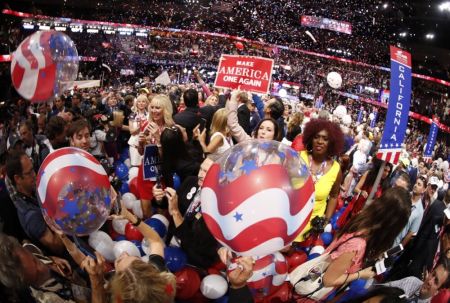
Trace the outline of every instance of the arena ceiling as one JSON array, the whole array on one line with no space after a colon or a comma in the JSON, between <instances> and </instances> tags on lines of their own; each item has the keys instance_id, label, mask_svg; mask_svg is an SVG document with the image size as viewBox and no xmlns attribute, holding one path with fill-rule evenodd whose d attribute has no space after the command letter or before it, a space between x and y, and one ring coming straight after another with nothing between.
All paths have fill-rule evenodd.
<instances>
[{"instance_id":1,"label":"arena ceiling","mask_svg":"<svg viewBox=\"0 0 450 303\"><path fill-rule=\"evenodd\" d=\"M272 27L281 28L279 22L289 22L290 26L301 27L299 20L300 15L314 15L351 22L353 26L353 34L365 38L367 42L367 53L375 47L371 41L375 38L390 44L397 44L410 50L417 58L426 63L436 61L447 68L450 64L450 1L444 0L416 0L412 1L372 0L285 0L281 1L273 0L228 0L224 1L188 0L156 1L132 0L111 0L107 1L95 0L38 0L32 1L20 0L6 1L10 8L29 12L32 8L40 10L47 14L58 16L69 11L72 17L83 16L92 11L109 14L112 22L117 14L127 14L130 10L147 11L153 7L148 3L173 9L184 14L173 15L183 20L173 20L181 26L188 29L190 21L207 20L214 18L219 28L223 28L226 33L240 35L239 28L236 24L240 22L247 27L246 21L257 18L266 18L267 15L259 15L255 13L256 7L263 6L270 8L274 6L282 7ZM448 9L439 9L444 2L448 2ZM288 33L280 33L289 44ZM229 33L235 28L238 33ZM148 20L147 25L151 25L152 20ZM267 31L273 30L269 27Z\"/></svg>"}]
</instances>

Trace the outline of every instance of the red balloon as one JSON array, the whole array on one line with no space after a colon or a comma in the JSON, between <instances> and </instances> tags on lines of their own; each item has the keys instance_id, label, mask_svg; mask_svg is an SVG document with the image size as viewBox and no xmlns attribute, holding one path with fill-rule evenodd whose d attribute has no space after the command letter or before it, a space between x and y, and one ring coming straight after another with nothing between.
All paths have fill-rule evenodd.
<instances>
[{"instance_id":1,"label":"red balloon","mask_svg":"<svg viewBox=\"0 0 450 303\"><path fill-rule=\"evenodd\" d=\"M111 239L115 241L116 240L118 236L122 236L116 232L112 226L112 221L109 221L108 234L110 235Z\"/></svg>"},{"instance_id":2,"label":"red balloon","mask_svg":"<svg viewBox=\"0 0 450 303\"><path fill-rule=\"evenodd\" d=\"M138 178L136 177L129 182L129 191L135 195L138 200L140 198L139 194L138 185Z\"/></svg>"},{"instance_id":3,"label":"red balloon","mask_svg":"<svg viewBox=\"0 0 450 303\"><path fill-rule=\"evenodd\" d=\"M289 274L291 272L300 265L307 261L307 254L303 251L298 251L294 252L290 255L286 256L288 266L288 270Z\"/></svg>"},{"instance_id":4,"label":"red balloon","mask_svg":"<svg viewBox=\"0 0 450 303\"><path fill-rule=\"evenodd\" d=\"M321 246L325 247L323 240L319 237L320 238L318 238L313 241L313 246L312 244L313 248L315 246Z\"/></svg>"},{"instance_id":5,"label":"red balloon","mask_svg":"<svg viewBox=\"0 0 450 303\"><path fill-rule=\"evenodd\" d=\"M141 232L134 226L129 222L128 222L125 227L125 235L126 239L130 241L134 240L141 241L143 240L143 236Z\"/></svg>"},{"instance_id":6,"label":"red balloon","mask_svg":"<svg viewBox=\"0 0 450 303\"><path fill-rule=\"evenodd\" d=\"M244 44L241 42L236 42L235 44L236 48L240 50L244 50Z\"/></svg>"},{"instance_id":7,"label":"red balloon","mask_svg":"<svg viewBox=\"0 0 450 303\"><path fill-rule=\"evenodd\" d=\"M176 294L176 298L182 300L186 300L192 298L199 290L201 282L200 276L196 270L190 267L186 267L181 270L175 273L177 289Z\"/></svg>"},{"instance_id":8,"label":"red balloon","mask_svg":"<svg viewBox=\"0 0 450 303\"><path fill-rule=\"evenodd\" d=\"M292 285L288 282L284 282L276 291L275 293L266 298L265 302L268 303L274 303L289 302L291 291Z\"/></svg>"}]
</instances>

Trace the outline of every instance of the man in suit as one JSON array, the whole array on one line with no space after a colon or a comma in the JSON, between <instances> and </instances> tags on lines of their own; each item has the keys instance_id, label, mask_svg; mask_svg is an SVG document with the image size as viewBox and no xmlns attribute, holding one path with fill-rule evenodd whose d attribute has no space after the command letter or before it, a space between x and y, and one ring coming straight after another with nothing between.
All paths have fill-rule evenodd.
<instances>
[{"instance_id":1,"label":"man in suit","mask_svg":"<svg viewBox=\"0 0 450 303\"><path fill-rule=\"evenodd\" d=\"M443 226L445 214L444 211L450 203L450 188L446 193L444 200L436 200L429 205L425 210L421 225L417 234L412 243L408 245L400 258L394 265L388 280L398 280L410 276L414 276L420 279L423 278L424 271L431 271L433 266L434 260L438 246L441 229Z\"/></svg>"},{"instance_id":2,"label":"man in suit","mask_svg":"<svg viewBox=\"0 0 450 303\"><path fill-rule=\"evenodd\" d=\"M187 108L182 112L176 114L173 118L176 124L180 125L186 129L189 141L193 136L193 129L199 124L202 129L205 125L204 120L202 120L201 114L199 110L198 95L197 91L194 89L189 89L184 92L183 96L183 100Z\"/></svg>"},{"instance_id":3,"label":"man in suit","mask_svg":"<svg viewBox=\"0 0 450 303\"><path fill-rule=\"evenodd\" d=\"M248 96L246 92L240 92L237 97L238 106L237 113L239 126L240 125L249 136L251 132L250 123L250 111L248 108L247 104L249 101Z\"/></svg>"}]
</instances>

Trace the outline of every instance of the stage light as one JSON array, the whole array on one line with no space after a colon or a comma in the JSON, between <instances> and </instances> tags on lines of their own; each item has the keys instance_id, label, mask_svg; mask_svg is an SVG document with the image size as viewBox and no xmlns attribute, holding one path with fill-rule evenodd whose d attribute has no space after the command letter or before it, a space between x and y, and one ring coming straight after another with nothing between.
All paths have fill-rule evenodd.
<instances>
[{"instance_id":1,"label":"stage light","mask_svg":"<svg viewBox=\"0 0 450 303\"><path fill-rule=\"evenodd\" d=\"M406 37L407 36L407 32L403 32L398 35L401 37Z\"/></svg>"},{"instance_id":2,"label":"stage light","mask_svg":"<svg viewBox=\"0 0 450 303\"><path fill-rule=\"evenodd\" d=\"M435 37L433 33L428 33L427 35L426 33L426 37L425 35L426 39L431 40L435 38L433 37Z\"/></svg>"},{"instance_id":3,"label":"stage light","mask_svg":"<svg viewBox=\"0 0 450 303\"><path fill-rule=\"evenodd\" d=\"M384 9L388 8L388 3L384 3L383 6Z\"/></svg>"},{"instance_id":4,"label":"stage light","mask_svg":"<svg viewBox=\"0 0 450 303\"><path fill-rule=\"evenodd\" d=\"M439 6L439 10L441 11L445 11L450 12L450 1L448 1L441 3Z\"/></svg>"}]
</instances>

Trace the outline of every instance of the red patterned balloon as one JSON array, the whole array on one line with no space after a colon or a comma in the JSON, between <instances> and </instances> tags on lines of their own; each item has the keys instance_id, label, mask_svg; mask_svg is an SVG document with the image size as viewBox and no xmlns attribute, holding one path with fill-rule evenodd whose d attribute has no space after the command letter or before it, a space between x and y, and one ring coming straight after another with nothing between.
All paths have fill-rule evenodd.
<instances>
[{"instance_id":1,"label":"red patterned balloon","mask_svg":"<svg viewBox=\"0 0 450 303\"><path fill-rule=\"evenodd\" d=\"M53 224L67 234L83 236L81 235L87 235L97 230L103 225L107 218L111 208L110 187L109 178L101 164L89 153L83 150L72 147L58 149L47 156L40 167L37 177L37 194L44 217L48 222Z\"/></svg>"},{"instance_id":2,"label":"red patterned balloon","mask_svg":"<svg viewBox=\"0 0 450 303\"><path fill-rule=\"evenodd\" d=\"M278 252L255 260L255 263L253 269L253 274L247 283L255 299L261 299L275 293L285 281L288 271L288 266L284 256Z\"/></svg>"},{"instance_id":3,"label":"red patterned balloon","mask_svg":"<svg viewBox=\"0 0 450 303\"><path fill-rule=\"evenodd\" d=\"M250 140L243 143L236 145L223 154L211 167L206 175L201 193L202 212L205 221L213 236L223 245L240 255L249 256L264 256L278 251L291 243L304 228L309 221L312 212L314 201L314 186L306 165L301 159L296 151L285 145L275 141L266 141Z\"/></svg>"},{"instance_id":4,"label":"red patterned balloon","mask_svg":"<svg viewBox=\"0 0 450 303\"><path fill-rule=\"evenodd\" d=\"M68 36L63 33L55 31L38 31L27 37L12 54L11 71L12 84L20 95L26 99L35 102L43 102L61 94L72 85L77 76L79 57L75 46L73 42Z\"/></svg>"}]
</instances>

